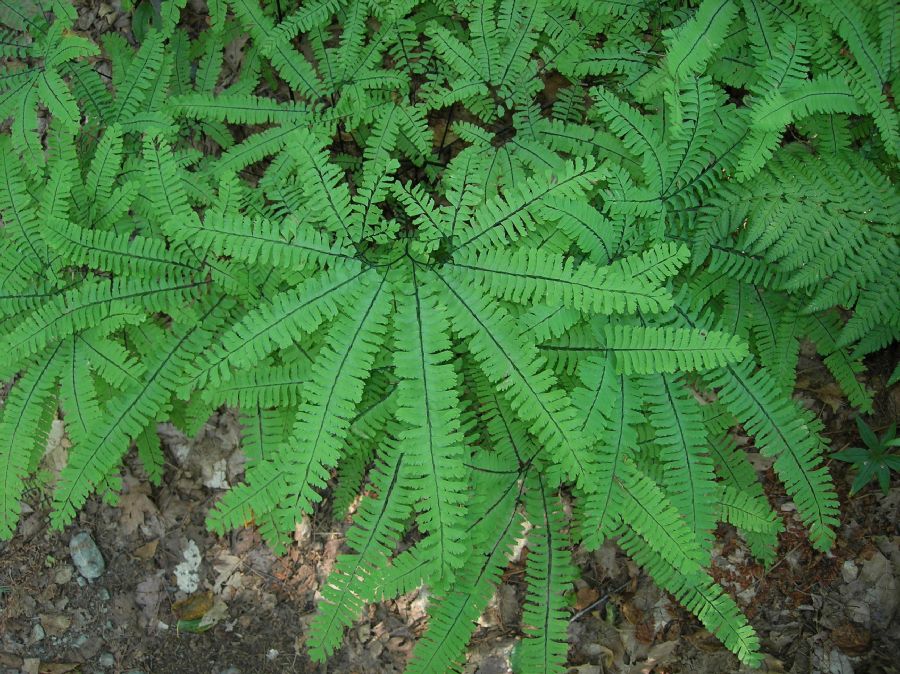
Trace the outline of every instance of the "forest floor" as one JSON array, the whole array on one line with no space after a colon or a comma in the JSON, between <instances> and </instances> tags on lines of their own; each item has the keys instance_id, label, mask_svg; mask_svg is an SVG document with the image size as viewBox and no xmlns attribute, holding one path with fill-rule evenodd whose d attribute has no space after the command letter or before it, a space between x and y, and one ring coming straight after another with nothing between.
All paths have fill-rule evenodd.
<instances>
[{"instance_id":1,"label":"forest floor","mask_svg":"<svg viewBox=\"0 0 900 674\"><path fill-rule=\"evenodd\" d=\"M160 426L167 462L163 484L150 487L135 461L125 464L122 495L116 507L94 499L63 534L47 530L46 493L33 492L17 537L0 546L0 673L246 674L279 673L385 674L400 672L425 624L427 595L420 591L369 609L347 635L343 647L325 667L308 661L303 644L320 588L342 547L347 522L335 522L325 506L298 528L288 554L276 558L251 528L222 538L209 534L203 524L207 511L225 487L239 479L243 469L236 417L228 411L212 419L197 438L187 439L170 426ZM851 478L844 463L830 463L842 500L841 526L832 553L814 552L769 463L747 446L770 497L785 523L777 562L767 570L753 560L733 528L720 526L713 558L713 574L736 599L758 631L766 657L763 672L850 674L900 673L900 533L897 522L900 486L894 486L886 496L871 486L853 498L846 496ZM674 674L678 672L721 674L743 671L736 659L609 542L595 553L573 550L583 576L576 584L570 635L570 671L579 674ZM503 674L509 671L509 652L521 633L524 567L522 557L512 560L471 644L466 673ZM858 442L851 412L842 404L828 374L818 361L801 357L797 398L820 413L835 450ZM870 364L868 383L877 393L873 427L882 428L900 416L900 387L883 388L897 353L878 355ZM84 532L95 542L105 563L101 569L78 568L69 548L72 538ZM65 451L65 441L58 435L49 446L44 465L51 471ZM195 631L198 618L212 624L203 632Z\"/></svg>"}]
</instances>

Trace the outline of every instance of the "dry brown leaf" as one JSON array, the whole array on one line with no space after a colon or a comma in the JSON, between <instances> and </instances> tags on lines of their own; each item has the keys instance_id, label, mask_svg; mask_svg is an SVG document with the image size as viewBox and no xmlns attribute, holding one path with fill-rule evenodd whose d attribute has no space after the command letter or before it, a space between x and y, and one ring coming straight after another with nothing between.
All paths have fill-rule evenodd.
<instances>
[{"instance_id":1,"label":"dry brown leaf","mask_svg":"<svg viewBox=\"0 0 900 674\"><path fill-rule=\"evenodd\" d=\"M812 389L812 393L814 393L817 399L831 407L832 412L837 412L840 408L844 406L844 394L840 387L835 382L830 382L820 387Z\"/></svg>"},{"instance_id":2,"label":"dry brown leaf","mask_svg":"<svg viewBox=\"0 0 900 674\"><path fill-rule=\"evenodd\" d=\"M763 661L757 671L760 674L784 674L785 670L784 665L780 660L771 655L764 653Z\"/></svg>"},{"instance_id":3,"label":"dry brown leaf","mask_svg":"<svg viewBox=\"0 0 900 674\"><path fill-rule=\"evenodd\" d=\"M40 614L39 617L41 625L45 632L51 636L60 636L67 631L71 624L71 618L63 614Z\"/></svg>"},{"instance_id":4,"label":"dry brown leaf","mask_svg":"<svg viewBox=\"0 0 900 674\"><path fill-rule=\"evenodd\" d=\"M140 582L136 587L135 600L137 604L141 607L143 616L149 624L155 624L156 620L157 610L161 599L162 587L161 571L156 574Z\"/></svg>"},{"instance_id":5,"label":"dry brown leaf","mask_svg":"<svg viewBox=\"0 0 900 674\"><path fill-rule=\"evenodd\" d=\"M159 539L155 539L137 548L133 551L133 555L141 560L148 561L154 557L158 548L159 543Z\"/></svg>"},{"instance_id":6,"label":"dry brown leaf","mask_svg":"<svg viewBox=\"0 0 900 674\"><path fill-rule=\"evenodd\" d=\"M629 623L633 625L639 624L643 621L644 617L643 611L630 602L624 602L620 608L622 614Z\"/></svg>"},{"instance_id":7,"label":"dry brown leaf","mask_svg":"<svg viewBox=\"0 0 900 674\"><path fill-rule=\"evenodd\" d=\"M172 607L172 611L179 620L193 620L202 618L213 606L213 592L208 591L199 592L179 601L175 602Z\"/></svg>"},{"instance_id":8,"label":"dry brown leaf","mask_svg":"<svg viewBox=\"0 0 900 674\"><path fill-rule=\"evenodd\" d=\"M846 623L832 630L832 638L837 646L848 655L861 655L869 651L872 641L871 633L867 630L851 623Z\"/></svg>"},{"instance_id":9,"label":"dry brown leaf","mask_svg":"<svg viewBox=\"0 0 900 674\"><path fill-rule=\"evenodd\" d=\"M591 605L598 600L600 596L598 590L589 586L581 587L577 592L575 609L580 611Z\"/></svg>"},{"instance_id":10,"label":"dry brown leaf","mask_svg":"<svg viewBox=\"0 0 900 674\"><path fill-rule=\"evenodd\" d=\"M156 506L149 497L150 487L145 483L141 483L131 478L126 478L125 483L127 491L121 495L118 506L121 512L120 519L123 532L127 535L133 535L144 522L146 514L153 514L157 512Z\"/></svg>"},{"instance_id":11,"label":"dry brown leaf","mask_svg":"<svg viewBox=\"0 0 900 674\"><path fill-rule=\"evenodd\" d=\"M442 141L444 147L449 146L460 138L451 130L452 124L449 127L446 123L446 119L438 119L432 124L433 138L433 147L437 148L441 147Z\"/></svg>"},{"instance_id":12,"label":"dry brown leaf","mask_svg":"<svg viewBox=\"0 0 900 674\"><path fill-rule=\"evenodd\" d=\"M219 555L213 563L213 568L216 573L216 578L213 585L213 590L216 594L224 596L227 599L231 599L243 586L243 575L240 571L241 563L240 557L230 554L224 553Z\"/></svg>"},{"instance_id":13,"label":"dry brown leaf","mask_svg":"<svg viewBox=\"0 0 900 674\"><path fill-rule=\"evenodd\" d=\"M568 87L570 83L568 79L559 73L553 72L543 78L544 82L544 88L543 92L548 102L552 102L556 100L560 89Z\"/></svg>"},{"instance_id":14,"label":"dry brown leaf","mask_svg":"<svg viewBox=\"0 0 900 674\"><path fill-rule=\"evenodd\" d=\"M43 465L55 475L58 475L67 462L67 454L71 444L65 432L65 426L63 421L55 418L52 422L43 457Z\"/></svg>"},{"instance_id":15,"label":"dry brown leaf","mask_svg":"<svg viewBox=\"0 0 900 674\"><path fill-rule=\"evenodd\" d=\"M208 611L206 611L201 620L199 626L202 629L210 627L225 619L228 615L227 605L221 598L217 597L213 600L213 604Z\"/></svg>"},{"instance_id":16,"label":"dry brown leaf","mask_svg":"<svg viewBox=\"0 0 900 674\"><path fill-rule=\"evenodd\" d=\"M724 645L711 633L705 629L701 629L686 637L695 647L704 652L718 652L724 650Z\"/></svg>"},{"instance_id":17,"label":"dry brown leaf","mask_svg":"<svg viewBox=\"0 0 900 674\"><path fill-rule=\"evenodd\" d=\"M42 663L38 669L39 674L65 674L69 672L77 672L79 665L78 663Z\"/></svg>"}]
</instances>

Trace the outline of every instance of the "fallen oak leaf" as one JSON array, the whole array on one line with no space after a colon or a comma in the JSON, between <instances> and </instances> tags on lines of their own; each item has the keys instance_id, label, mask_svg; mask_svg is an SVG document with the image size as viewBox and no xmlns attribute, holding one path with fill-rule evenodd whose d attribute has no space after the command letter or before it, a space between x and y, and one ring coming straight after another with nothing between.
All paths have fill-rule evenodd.
<instances>
[{"instance_id":1,"label":"fallen oak leaf","mask_svg":"<svg viewBox=\"0 0 900 674\"><path fill-rule=\"evenodd\" d=\"M144 522L146 514L153 514L157 512L156 504L149 498L150 490L149 485L139 482L129 477L125 482L127 489L120 497L118 507L121 512L120 519L123 532L127 535L133 535Z\"/></svg>"}]
</instances>

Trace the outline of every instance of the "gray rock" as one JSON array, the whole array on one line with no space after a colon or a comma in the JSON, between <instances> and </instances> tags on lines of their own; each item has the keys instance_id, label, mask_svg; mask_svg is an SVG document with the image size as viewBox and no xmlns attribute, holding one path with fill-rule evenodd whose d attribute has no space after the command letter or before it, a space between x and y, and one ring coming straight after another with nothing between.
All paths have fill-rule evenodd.
<instances>
[{"instance_id":1,"label":"gray rock","mask_svg":"<svg viewBox=\"0 0 900 674\"><path fill-rule=\"evenodd\" d=\"M32 629L28 640L30 644L37 643L45 638L45 631L40 623L35 623Z\"/></svg>"},{"instance_id":2,"label":"gray rock","mask_svg":"<svg viewBox=\"0 0 900 674\"><path fill-rule=\"evenodd\" d=\"M900 586L893 574L893 567L889 560L878 552L872 558L864 563L858 578L867 585L863 598L869 606L873 625L881 629L886 629L891 623L900 604Z\"/></svg>"},{"instance_id":3,"label":"gray rock","mask_svg":"<svg viewBox=\"0 0 900 674\"><path fill-rule=\"evenodd\" d=\"M87 532L81 532L72 537L69 546L72 560L77 570L85 579L92 580L100 577L105 572L105 563L101 553L95 542Z\"/></svg>"},{"instance_id":4,"label":"gray rock","mask_svg":"<svg viewBox=\"0 0 900 674\"><path fill-rule=\"evenodd\" d=\"M846 604L846 612L847 616L850 620L867 628L871 627L871 610L868 604L864 601L857 598L849 600Z\"/></svg>"},{"instance_id":5,"label":"gray rock","mask_svg":"<svg viewBox=\"0 0 900 674\"><path fill-rule=\"evenodd\" d=\"M892 570L890 563L887 558L878 551L872 557L863 564L861 575L861 579L868 584L874 584L884 576L890 574Z\"/></svg>"},{"instance_id":6,"label":"gray rock","mask_svg":"<svg viewBox=\"0 0 900 674\"><path fill-rule=\"evenodd\" d=\"M491 656L482 661L475 674L506 674L509 670L509 664L506 658L498 656Z\"/></svg>"},{"instance_id":7,"label":"gray rock","mask_svg":"<svg viewBox=\"0 0 900 674\"><path fill-rule=\"evenodd\" d=\"M859 571L855 563L851 560L846 560L843 564L841 571L844 582L849 583L854 581L858 577Z\"/></svg>"},{"instance_id":8,"label":"gray rock","mask_svg":"<svg viewBox=\"0 0 900 674\"><path fill-rule=\"evenodd\" d=\"M79 656L85 660L89 660L97 656L102 649L103 643L99 637L82 635L83 639L76 639L76 649Z\"/></svg>"},{"instance_id":9,"label":"gray rock","mask_svg":"<svg viewBox=\"0 0 900 674\"><path fill-rule=\"evenodd\" d=\"M115 658L113 654L109 652L105 652L100 655L99 659L99 663L101 667L108 668L112 668L115 664Z\"/></svg>"}]
</instances>

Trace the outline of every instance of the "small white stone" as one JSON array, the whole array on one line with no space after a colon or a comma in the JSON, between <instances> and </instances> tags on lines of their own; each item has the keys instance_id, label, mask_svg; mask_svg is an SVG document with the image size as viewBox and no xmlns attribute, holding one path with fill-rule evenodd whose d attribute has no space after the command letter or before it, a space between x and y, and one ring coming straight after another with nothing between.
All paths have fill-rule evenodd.
<instances>
[{"instance_id":1,"label":"small white stone","mask_svg":"<svg viewBox=\"0 0 900 674\"><path fill-rule=\"evenodd\" d=\"M846 560L843 564L841 570L843 580L847 583L853 582L859 576L859 570L853 560Z\"/></svg>"},{"instance_id":2,"label":"small white stone","mask_svg":"<svg viewBox=\"0 0 900 674\"><path fill-rule=\"evenodd\" d=\"M227 479L227 461L223 458L214 463L210 470L203 469L204 477L204 485L212 489L228 489L230 486Z\"/></svg>"},{"instance_id":3,"label":"small white stone","mask_svg":"<svg viewBox=\"0 0 900 674\"><path fill-rule=\"evenodd\" d=\"M271 661L274 661L279 655L279 651L275 649L269 649L266 654L266 658Z\"/></svg>"},{"instance_id":4,"label":"small white stone","mask_svg":"<svg viewBox=\"0 0 900 674\"><path fill-rule=\"evenodd\" d=\"M178 462L182 464L186 461L187 458L190 453L191 449L190 445L182 443L177 443L172 446L172 450L175 457Z\"/></svg>"},{"instance_id":5,"label":"small white stone","mask_svg":"<svg viewBox=\"0 0 900 674\"><path fill-rule=\"evenodd\" d=\"M199 569L202 558L198 547L195 541L189 539L183 553L184 561L180 563L175 567L174 572L178 588L185 593L190 594L196 591L199 585Z\"/></svg>"}]
</instances>

